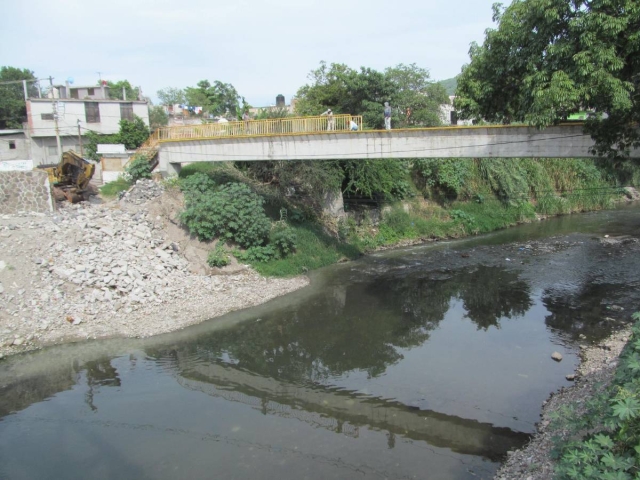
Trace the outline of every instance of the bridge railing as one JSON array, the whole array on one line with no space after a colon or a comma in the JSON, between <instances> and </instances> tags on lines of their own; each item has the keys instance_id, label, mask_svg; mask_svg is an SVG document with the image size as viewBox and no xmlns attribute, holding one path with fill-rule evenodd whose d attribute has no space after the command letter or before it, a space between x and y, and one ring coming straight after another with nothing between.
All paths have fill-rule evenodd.
<instances>
[{"instance_id":1,"label":"bridge railing","mask_svg":"<svg viewBox=\"0 0 640 480\"><path fill-rule=\"evenodd\" d=\"M350 131L350 122L352 121L358 126L358 130L362 130L362 116L344 115L333 115L333 118L326 116L298 117L290 117L262 120L236 121L232 122L170 127L163 127L156 130L153 135L155 142L203 139L217 139L237 137L269 136L312 133L331 131Z\"/></svg>"}]
</instances>

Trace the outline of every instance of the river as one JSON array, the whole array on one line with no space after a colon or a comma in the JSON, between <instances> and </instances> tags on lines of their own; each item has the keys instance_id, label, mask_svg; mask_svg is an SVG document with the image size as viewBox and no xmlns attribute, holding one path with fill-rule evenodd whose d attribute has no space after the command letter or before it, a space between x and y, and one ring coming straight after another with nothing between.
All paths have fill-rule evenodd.
<instances>
[{"instance_id":1,"label":"river","mask_svg":"<svg viewBox=\"0 0 640 480\"><path fill-rule=\"evenodd\" d=\"M636 205L610 211L560 217L479 237L388 251L312 273L310 286L256 308L240 311L181 331L146 339L119 339L64 345L5 359L0 364L0 479L178 479L316 479L387 478L466 479L491 478L508 451L523 446L534 432L542 403L552 390L571 385L565 378L578 364L579 343L598 341L627 321L640 301L640 208ZM555 350L565 357L559 363L550 358Z\"/></svg>"}]
</instances>

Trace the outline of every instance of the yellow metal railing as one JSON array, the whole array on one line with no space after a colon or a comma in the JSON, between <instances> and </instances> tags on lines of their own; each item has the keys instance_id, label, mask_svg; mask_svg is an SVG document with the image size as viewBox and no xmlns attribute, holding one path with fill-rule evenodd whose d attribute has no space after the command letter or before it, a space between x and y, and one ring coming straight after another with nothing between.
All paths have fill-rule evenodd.
<instances>
[{"instance_id":1,"label":"yellow metal railing","mask_svg":"<svg viewBox=\"0 0 640 480\"><path fill-rule=\"evenodd\" d=\"M151 137L144 143L156 144L161 142L197 139L219 139L237 137L292 135L333 131L350 131L351 120L358 126L358 130L362 130L362 116L342 115L333 115L332 117L326 116L300 117L290 117L262 120L237 121L224 123L214 123L195 125L164 127L157 129Z\"/></svg>"}]
</instances>

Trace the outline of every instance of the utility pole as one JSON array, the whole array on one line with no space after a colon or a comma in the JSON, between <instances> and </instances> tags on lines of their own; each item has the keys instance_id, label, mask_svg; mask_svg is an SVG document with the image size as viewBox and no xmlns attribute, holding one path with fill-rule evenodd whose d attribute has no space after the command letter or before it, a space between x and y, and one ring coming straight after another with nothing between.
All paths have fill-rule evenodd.
<instances>
[{"instance_id":1,"label":"utility pole","mask_svg":"<svg viewBox=\"0 0 640 480\"><path fill-rule=\"evenodd\" d=\"M27 84L26 80L22 80L24 92L25 102L28 100L28 95Z\"/></svg>"},{"instance_id":2,"label":"utility pole","mask_svg":"<svg viewBox=\"0 0 640 480\"><path fill-rule=\"evenodd\" d=\"M59 161L62 157L62 151L59 132L57 104L56 100L53 86L52 77L50 76L49 78L51 90L53 116L55 128L55 132L57 145L57 157Z\"/></svg>"},{"instance_id":3,"label":"utility pole","mask_svg":"<svg viewBox=\"0 0 640 480\"><path fill-rule=\"evenodd\" d=\"M77 119L78 135L80 151L80 156L83 157L83 148L81 130L80 119Z\"/></svg>"}]
</instances>

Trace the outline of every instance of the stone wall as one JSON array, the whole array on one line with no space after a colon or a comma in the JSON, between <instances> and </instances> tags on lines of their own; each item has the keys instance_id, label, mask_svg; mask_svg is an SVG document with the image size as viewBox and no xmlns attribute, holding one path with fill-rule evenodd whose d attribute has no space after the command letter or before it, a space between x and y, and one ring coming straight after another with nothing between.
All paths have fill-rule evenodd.
<instances>
[{"instance_id":1,"label":"stone wall","mask_svg":"<svg viewBox=\"0 0 640 480\"><path fill-rule=\"evenodd\" d=\"M11 172L0 172L0 214L12 214L22 212L37 212L44 213L53 211L53 204L48 176L46 172L42 171L15 171Z\"/></svg>"}]
</instances>

